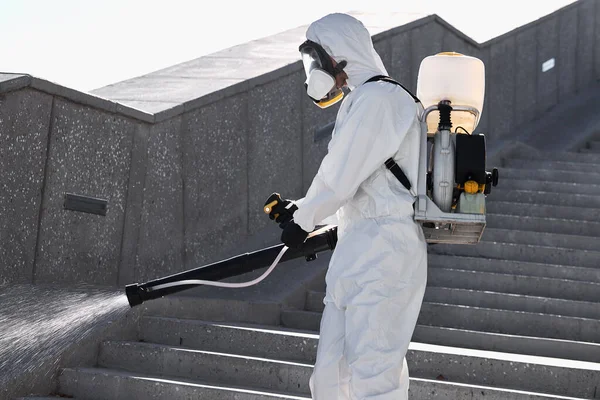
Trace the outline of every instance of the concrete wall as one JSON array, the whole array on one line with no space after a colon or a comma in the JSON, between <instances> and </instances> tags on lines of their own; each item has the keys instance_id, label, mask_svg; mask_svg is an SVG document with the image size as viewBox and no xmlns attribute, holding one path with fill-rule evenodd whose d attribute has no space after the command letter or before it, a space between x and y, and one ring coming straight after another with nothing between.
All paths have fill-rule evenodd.
<instances>
[{"instance_id":1,"label":"concrete wall","mask_svg":"<svg viewBox=\"0 0 600 400\"><path fill-rule=\"evenodd\" d=\"M24 90L0 94L0 169L1 173L0 198L0 269L0 283L17 283L30 282L33 274L40 209L44 184L44 175L50 119L53 100L52 96L31 90Z\"/></svg>"},{"instance_id":2,"label":"concrete wall","mask_svg":"<svg viewBox=\"0 0 600 400\"><path fill-rule=\"evenodd\" d=\"M111 286L154 278L235 254L236 244L266 229L269 222L260 209L264 199L275 190L292 199L303 196L326 151L328 139L315 137L315 132L334 121L338 106L321 111L308 100L302 88L303 72L298 61L272 72L237 83L229 88L187 101L155 115L26 76L0 74L0 163L3 172L0 189L0 210L5 217L0 224L0 283L86 283ZM501 139L517 137L520 127L600 79L600 4L593 0L582 0L551 15L480 45L434 15L375 35L374 43L391 75L415 90L419 62L426 56L442 51L457 51L482 58L487 68L486 99L479 131L487 133L490 148ZM66 192L108 199L108 212L106 217L63 210L62 203ZM543 73L541 63L555 57L556 67Z\"/></svg>"}]
</instances>

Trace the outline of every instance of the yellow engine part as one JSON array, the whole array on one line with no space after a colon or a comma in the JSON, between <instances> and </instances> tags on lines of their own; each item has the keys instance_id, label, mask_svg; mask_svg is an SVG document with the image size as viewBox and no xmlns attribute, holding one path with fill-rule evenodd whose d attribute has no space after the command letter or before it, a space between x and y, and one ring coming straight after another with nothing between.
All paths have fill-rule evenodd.
<instances>
[{"instance_id":1,"label":"yellow engine part","mask_svg":"<svg viewBox=\"0 0 600 400\"><path fill-rule=\"evenodd\" d=\"M473 194L477 193L479 191L480 185L475 181L471 180L466 182L465 181L464 189L466 193Z\"/></svg>"}]
</instances>

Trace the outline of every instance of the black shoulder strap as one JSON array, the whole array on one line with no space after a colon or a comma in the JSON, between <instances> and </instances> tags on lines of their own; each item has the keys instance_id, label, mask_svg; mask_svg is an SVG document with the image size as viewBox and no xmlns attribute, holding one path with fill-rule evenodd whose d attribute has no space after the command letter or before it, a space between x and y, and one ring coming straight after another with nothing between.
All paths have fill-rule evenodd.
<instances>
[{"instance_id":1,"label":"black shoulder strap","mask_svg":"<svg viewBox=\"0 0 600 400\"><path fill-rule=\"evenodd\" d=\"M389 158L385 163L385 165L406 189L409 191L411 190L411 184L407 177L401 168L395 161L393 158ZM391 83L399 86L403 88L414 99L415 103L420 103L420 100L407 89L403 85L389 77L384 75L378 75L368 79L365 83L380 81Z\"/></svg>"},{"instance_id":2,"label":"black shoulder strap","mask_svg":"<svg viewBox=\"0 0 600 400\"><path fill-rule=\"evenodd\" d=\"M395 161L393 158L389 158L385 163L385 165L400 182L409 192L412 186L410 182L405 174L401 168Z\"/></svg>"},{"instance_id":3,"label":"black shoulder strap","mask_svg":"<svg viewBox=\"0 0 600 400\"><path fill-rule=\"evenodd\" d=\"M416 103L420 103L420 101L413 93L400 83L393 79L388 76L382 75L377 75L367 80L365 83L375 82L378 81L382 81L394 84L399 86L403 89L413 98Z\"/></svg>"}]
</instances>

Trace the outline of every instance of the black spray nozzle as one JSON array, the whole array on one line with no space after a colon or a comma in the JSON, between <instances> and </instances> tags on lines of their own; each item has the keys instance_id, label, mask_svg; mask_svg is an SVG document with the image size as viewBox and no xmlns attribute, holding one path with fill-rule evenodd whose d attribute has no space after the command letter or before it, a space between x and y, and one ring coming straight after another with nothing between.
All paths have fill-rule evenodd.
<instances>
[{"instance_id":1,"label":"black spray nozzle","mask_svg":"<svg viewBox=\"0 0 600 400\"><path fill-rule=\"evenodd\" d=\"M138 283L127 285L125 290L127 298L129 303L132 308L143 303L145 299L145 290Z\"/></svg>"},{"instance_id":2,"label":"black spray nozzle","mask_svg":"<svg viewBox=\"0 0 600 400\"><path fill-rule=\"evenodd\" d=\"M257 251L236 256L232 258L144 283L139 283L127 285L125 290L130 306L134 307L148 300L160 298L170 294L180 292L198 285L186 283L175 285L166 285L189 280L198 280L217 281L249 272L269 266L278 255L285 245L281 244ZM309 238L302 247L295 249L288 249L281 259L282 262L301 257L316 258L316 254L325 251L334 249L337 243L337 227L332 227Z\"/></svg>"}]
</instances>

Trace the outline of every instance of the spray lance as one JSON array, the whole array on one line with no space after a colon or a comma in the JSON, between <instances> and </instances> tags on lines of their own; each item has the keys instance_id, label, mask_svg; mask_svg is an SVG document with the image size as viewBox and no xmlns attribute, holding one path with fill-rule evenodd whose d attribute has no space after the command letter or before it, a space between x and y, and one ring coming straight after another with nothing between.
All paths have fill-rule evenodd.
<instances>
[{"instance_id":1,"label":"spray lance","mask_svg":"<svg viewBox=\"0 0 600 400\"><path fill-rule=\"evenodd\" d=\"M305 257L308 262L316 259L318 253L334 249L337 243L337 226L329 225L317 229L310 234L305 242L298 248L289 248L283 244L277 245L252 252L243 254L218 262L143 283L138 283L127 285L125 291L131 307L137 306L148 300L156 299L201 285L205 285L232 288L239 288L251 286L257 284L266 278L274 269L278 263L298 258ZM269 266L269 268L261 276L249 282L237 283L219 282L220 280L250 272ZM264 206L264 210L268 215L276 202Z\"/></svg>"}]
</instances>

